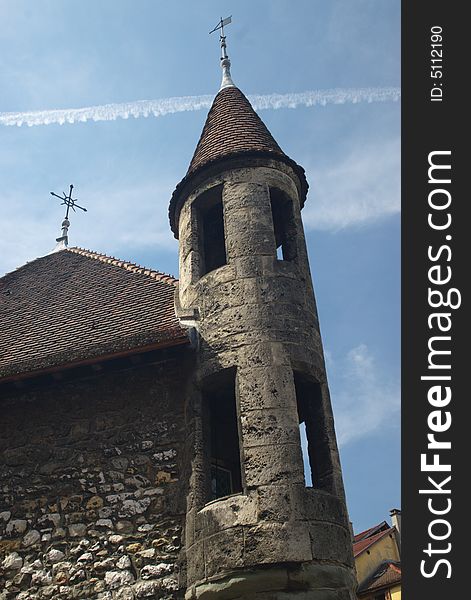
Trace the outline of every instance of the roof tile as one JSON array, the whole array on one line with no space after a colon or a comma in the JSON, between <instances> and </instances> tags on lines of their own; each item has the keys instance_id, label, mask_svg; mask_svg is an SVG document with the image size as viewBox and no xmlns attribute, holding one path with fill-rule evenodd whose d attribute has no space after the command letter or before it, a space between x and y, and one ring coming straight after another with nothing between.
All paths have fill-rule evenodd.
<instances>
[{"instance_id":1,"label":"roof tile","mask_svg":"<svg viewBox=\"0 0 471 600\"><path fill-rule=\"evenodd\" d=\"M368 592L368 597L371 592L382 589L387 588L400 584L402 576L401 567L400 563L392 561L385 561L379 565L372 575L359 585L358 593L361 594Z\"/></svg>"},{"instance_id":2,"label":"roof tile","mask_svg":"<svg viewBox=\"0 0 471 600\"><path fill-rule=\"evenodd\" d=\"M228 87L223 89L217 94L210 110L199 141L189 167L187 174L191 174L209 162L235 153L256 151L269 152L285 157L286 156L277 143L244 94L236 87Z\"/></svg>"},{"instance_id":3,"label":"roof tile","mask_svg":"<svg viewBox=\"0 0 471 600\"><path fill-rule=\"evenodd\" d=\"M169 275L125 261L79 248L69 248L34 260L0 279L0 378L68 364L78 361L166 342L184 343L188 341L186 331L180 326L174 310L174 296L177 280Z\"/></svg>"}]
</instances>

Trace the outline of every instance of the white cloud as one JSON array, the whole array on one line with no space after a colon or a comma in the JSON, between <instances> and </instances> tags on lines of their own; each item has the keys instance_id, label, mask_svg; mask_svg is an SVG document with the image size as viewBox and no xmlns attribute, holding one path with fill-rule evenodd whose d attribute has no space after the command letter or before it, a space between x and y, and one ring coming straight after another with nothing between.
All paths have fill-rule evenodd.
<instances>
[{"instance_id":1,"label":"white cloud","mask_svg":"<svg viewBox=\"0 0 471 600\"><path fill-rule=\"evenodd\" d=\"M11 126L21 126L25 124L29 126L86 122L90 120L95 121L111 121L121 118L126 119L130 117L138 118L152 116L157 117L180 112L195 111L209 108L213 101L213 96L209 95L164 98L156 100L108 104L81 108L59 109L22 112L0 112L0 125ZM386 88L358 88L315 90L298 93L257 95L248 96L255 110L305 107L318 106L324 106L328 104L338 104L368 102L366 103L396 101L400 100L400 89L395 87Z\"/></svg>"},{"instance_id":2,"label":"white cloud","mask_svg":"<svg viewBox=\"0 0 471 600\"><path fill-rule=\"evenodd\" d=\"M334 361L330 355L326 356L337 435L339 444L343 445L376 432L388 422L398 425L398 415L400 408L400 387L398 382L392 382L380 371L373 356L366 345L362 344L351 349L343 360Z\"/></svg>"},{"instance_id":3,"label":"white cloud","mask_svg":"<svg viewBox=\"0 0 471 600\"><path fill-rule=\"evenodd\" d=\"M357 146L346 156L331 167L307 169L308 179L311 183L310 199L303 211L303 219L307 229L334 231L348 227L367 224L400 212L400 141L396 139Z\"/></svg>"}]
</instances>

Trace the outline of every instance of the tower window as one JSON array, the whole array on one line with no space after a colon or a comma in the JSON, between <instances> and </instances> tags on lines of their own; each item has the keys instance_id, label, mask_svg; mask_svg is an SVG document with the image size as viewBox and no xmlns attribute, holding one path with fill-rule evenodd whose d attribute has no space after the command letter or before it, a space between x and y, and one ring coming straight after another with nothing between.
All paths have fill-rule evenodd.
<instances>
[{"instance_id":1,"label":"tower window","mask_svg":"<svg viewBox=\"0 0 471 600\"><path fill-rule=\"evenodd\" d=\"M294 375L298 413L300 426L300 433L304 464L306 485L322 489L332 470L327 435L324 428L321 389L320 384L311 380L300 374L295 372Z\"/></svg>"},{"instance_id":2,"label":"tower window","mask_svg":"<svg viewBox=\"0 0 471 600\"><path fill-rule=\"evenodd\" d=\"M277 252L277 258L280 260L291 261L295 259L297 254L296 245L296 227L294 217L292 200L277 188L270 188L271 209L274 228L274 233Z\"/></svg>"},{"instance_id":3,"label":"tower window","mask_svg":"<svg viewBox=\"0 0 471 600\"><path fill-rule=\"evenodd\" d=\"M202 260L201 265L200 276L202 276L226 264L227 264L225 242L224 222L222 198L222 187L219 186L210 190L201 196L197 202L198 225L200 240L200 252Z\"/></svg>"},{"instance_id":4,"label":"tower window","mask_svg":"<svg viewBox=\"0 0 471 600\"><path fill-rule=\"evenodd\" d=\"M206 431L206 447L209 464L209 479L210 483L209 500L215 499L241 492L242 488L238 421L236 406L235 387L235 370L230 370L222 373L204 389L204 399L206 407L207 422Z\"/></svg>"}]
</instances>

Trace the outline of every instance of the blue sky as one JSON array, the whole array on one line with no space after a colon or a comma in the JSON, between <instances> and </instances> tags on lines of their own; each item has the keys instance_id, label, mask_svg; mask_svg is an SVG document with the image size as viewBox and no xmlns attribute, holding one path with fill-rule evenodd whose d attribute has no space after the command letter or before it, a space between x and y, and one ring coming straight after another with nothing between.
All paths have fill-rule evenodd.
<instances>
[{"instance_id":1,"label":"blue sky","mask_svg":"<svg viewBox=\"0 0 471 600\"><path fill-rule=\"evenodd\" d=\"M291 94L313 90L398 87L400 83L400 0L289 0L168 2L144 0L34 0L0 0L0 123L3 113L78 108L114 103L216 94L220 83L218 38L207 34L222 16L233 15L233 22L226 31L234 81L246 94ZM305 168L311 188L303 214L325 349L350 514L356 532L387 518L389 509L400 505L399 353L400 311L399 247L400 173L400 102L351 102L352 97L341 104L264 110L259 113L284 151ZM167 219L168 201L175 186L185 173L208 111L195 110L154 117L17 127L0 125L0 199L1 207L0 274L50 251L59 232L64 209L48 194L75 185L76 196L89 211L71 216L70 243L110 254L172 273L177 274L177 244L170 232Z\"/></svg>"}]
</instances>

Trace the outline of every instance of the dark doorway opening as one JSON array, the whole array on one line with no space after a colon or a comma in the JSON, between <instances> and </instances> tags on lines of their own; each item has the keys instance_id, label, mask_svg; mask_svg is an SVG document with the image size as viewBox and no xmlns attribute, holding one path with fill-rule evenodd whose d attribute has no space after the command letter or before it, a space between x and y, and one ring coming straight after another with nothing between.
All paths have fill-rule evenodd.
<instances>
[{"instance_id":1,"label":"dark doorway opening","mask_svg":"<svg viewBox=\"0 0 471 600\"><path fill-rule=\"evenodd\" d=\"M236 405L235 382L235 370L225 372L209 385L204 391L204 399L206 404L207 424L207 448L209 459L209 471L210 487L209 500L215 499L242 492L242 484L240 454L238 419Z\"/></svg>"},{"instance_id":2,"label":"dark doorway opening","mask_svg":"<svg viewBox=\"0 0 471 600\"><path fill-rule=\"evenodd\" d=\"M224 219L222 197L222 187L219 186L208 191L199 198L196 205L198 213L198 224L200 236L200 253L202 258L201 271L200 275L202 276L228 263L227 262L225 242Z\"/></svg>"},{"instance_id":3,"label":"dark doorway opening","mask_svg":"<svg viewBox=\"0 0 471 600\"><path fill-rule=\"evenodd\" d=\"M277 258L280 260L290 261L295 260L297 255L296 242L296 227L294 217L292 201L286 194L275 188L270 188L270 195L272 216L274 228L275 241L277 250Z\"/></svg>"},{"instance_id":4,"label":"dark doorway opening","mask_svg":"<svg viewBox=\"0 0 471 600\"><path fill-rule=\"evenodd\" d=\"M306 475L306 485L321 489L327 487L332 472L332 468L328 438L325 428L325 417L322 406L322 396L320 384L295 371L294 376L298 414L300 426L301 443Z\"/></svg>"}]
</instances>

